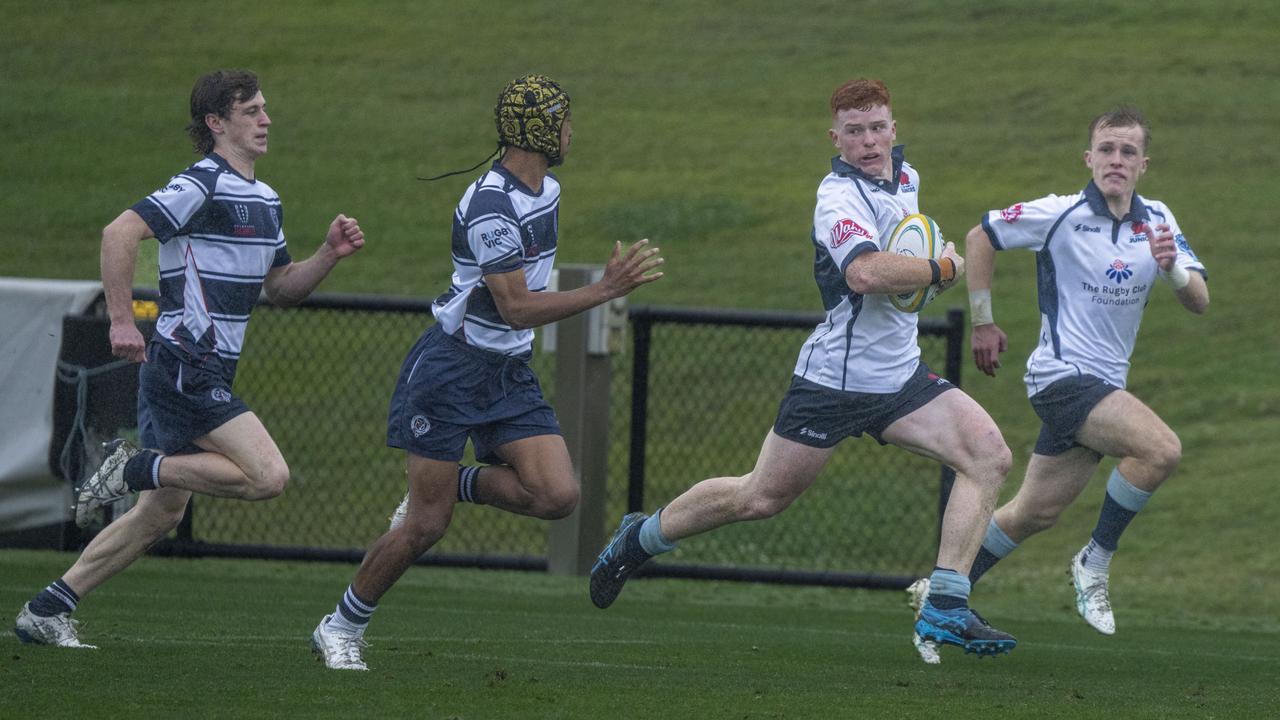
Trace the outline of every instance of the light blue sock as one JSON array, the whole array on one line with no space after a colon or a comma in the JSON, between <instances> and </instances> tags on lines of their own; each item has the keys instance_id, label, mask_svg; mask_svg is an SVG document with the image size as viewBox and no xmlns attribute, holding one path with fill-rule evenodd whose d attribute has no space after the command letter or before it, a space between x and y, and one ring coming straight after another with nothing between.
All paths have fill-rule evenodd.
<instances>
[{"instance_id":1,"label":"light blue sock","mask_svg":"<svg viewBox=\"0 0 1280 720\"><path fill-rule=\"evenodd\" d=\"M989 523L986 535L972 566L968 577L971 583L975 583L980 578L998 562L1012 552L1018 545L998 525L993 518Z\"/></svg>"},{"instance_id":2,"label":"light blue sock","mask_svg":"<svg viewBox=\"0 0 1280 720\"><path fill-rule=\"evenodd\" d=\"M1118 540L1136 514L1143 508L1153 493L1136 488L1116 468L1109 477L1106 496L1092 538L1097 545L1113 553L1118 546Z\"/></svg>"},{"instance_id":3,"label":"light blue sock","mask_svg":"<svg viewBox=\"0 0 1280 720\"><path fill-rule=\"evenodd\" d=\"M971 589L971 584L968 577L950 569L936 567L930 577L929 597L928 602L936 608L942 610L966 606Z\"/></svg>"},{"instance_id":4,"label":"light blue sock","mask_svg":"<svg viewBox=\"0 0 1280 720\"><path fill-rule=\"evenodd\" d=\"M651 555L656 555L672 551L677 547L676 543L667 540L661 531L660 519L661 507L642 523L639 533L639 542L644 551Z\"/></svg>"},{"instance_id":5,"label":"light blue sock","mask_svg":"<svg viewBox=\"0 0 1280 720\"><path fill-rule=\"evenodd\" d=\"M1018 547L1018 543L1012 540L998 525L993 518L989 523L982 546L998 558L1003 559Z\"/></svg>"}]
</instances>

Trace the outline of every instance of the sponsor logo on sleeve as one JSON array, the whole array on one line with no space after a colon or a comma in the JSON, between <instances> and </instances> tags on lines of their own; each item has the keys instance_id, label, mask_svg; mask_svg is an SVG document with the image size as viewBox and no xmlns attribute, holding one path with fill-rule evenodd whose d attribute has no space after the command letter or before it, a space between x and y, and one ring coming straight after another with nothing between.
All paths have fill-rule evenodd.
<instances>
[{"instance_id":1,"label":"sponsor logo on sleeve","mask_svg":"<svg viewBox=\"0 0 1280 720\"><path fill-rule=\"evenodd\" d=\"M844 218L837 221L833 226L830 233L830 239L829 244L832 249L836 249L850 240L856 237L861 237L867 239L871 239L871 234L852 219Z\"/></svg>"},{"instance_id":2,"label":"sponsor logo on sleeve","mask_svg":"<svg viewBox=\"0 0 1280 720\"><path fill-rule=\"evenodd\" d=\"M1023 213L1024 203L1017 203L1000 211L1001 218L1006 222L1011 224L1017 221Z\"/></svg>"},{"instance_id":3,"label":"sponsor logo on sleeve","mask_svg":"<svg viewBox=\"0 0 1280 720\"><path fill-rule=\"evenodd\" d=\"M482 232L480 239L484 246L491 249L497 246L502 238L512 236L512 230L507 227L497 227Z\"/></svg>"},{"instance_id":4,"label":"sponsor logo on sleeve","mask_svg":"<svg viewBox=\"0 0 1280 720\"><path fill-rule=\"evenodd\" d=\"M1174 236L1175 245L1178 249L1187 255L1193 260L1198 261L1198 258L1187 242L1183 234L1179 233Z\"/></svg>"}]
</instances>

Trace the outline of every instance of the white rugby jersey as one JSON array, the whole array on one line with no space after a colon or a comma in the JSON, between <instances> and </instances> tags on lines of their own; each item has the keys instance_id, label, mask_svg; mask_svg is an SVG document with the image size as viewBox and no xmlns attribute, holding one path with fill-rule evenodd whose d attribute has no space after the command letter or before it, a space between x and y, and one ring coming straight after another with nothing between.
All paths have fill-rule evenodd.
<instances>
[{"instance_id":1,"label":"white rugby jersey","mask_svg":"<svg viewBox=\"0 0 1280 720\"><path fill-rule=\"evenodd\" d=\"M484 280L485 275L510 272L523 268L527 286L532 293L546 291L552 272L557 246L560 185L553 175L548 174L543 181L541 192L535 193L496 160L490 169L466 190L455 211L452 235L452 258L454 269L450 288L433 301L432 311L443 330L475 347L508 355L522 355L532 352L533 329L513 329L504 321Z\"/></svg>"},{"instance_id":2,"label":"white rugby jersey","mask_svg":"<svg viewBox=\"0 0 1280 720\"><path fill-rule=\"evenodd\" d=\"M1135 229L1143 223L1168 224L1177 244L1176 264L1206 276L1205 270L1185 239L1170 209L1163 203L1134 194L1129 213L1119 221L1113 217L1099 188L1091 181L1081 193L1065 196L1053 195L986 213L981 223L995 249L1026 248L1037 252L1037 278L1041 328L1038 344L1028 360L1025 381L1029 395L1035 395L1056 380L1089 373L1124 389L1141 318L1158 271L1146 234Z\"/></svg>"},{"instance_id":3,"label":"white rugby jersey","mask_svg":"<svg viewBox=\"0 0 1280 720\"><path fill-rule=\"evenodd\" d=\"M263 181L245 179L219 155L211 153L171 179L168 184L132 206L159 241L159 314L155 331L165 345L189 362L218 372L230 383L242 350L248 319L259 295L264 278L274 268L292 262L285 243L281 202L276 192Z\"/></svg>"},{"instance_id":4,"label":"white rugby jersey","mask_svg":"<svg viewBox=\"0 0 1280 720\"><path fill-rule=\"evenodd\" d=\"M893 181L871 178L839 157L832 158L832 172L824 178L818 189L811 238L815 248L814 276L827 314L801 348L794 373L814 383L838 390L871 393L891 393L899 391L917 368L920 352L917 342L917 314L901 312L892 306L886 294L861 295L851 290L843 274L851 261L864 252L884 250L896 225L906 216L918 212L919 175L903 158L903 145L892 149Z\"/></svg>"}]
</instances>

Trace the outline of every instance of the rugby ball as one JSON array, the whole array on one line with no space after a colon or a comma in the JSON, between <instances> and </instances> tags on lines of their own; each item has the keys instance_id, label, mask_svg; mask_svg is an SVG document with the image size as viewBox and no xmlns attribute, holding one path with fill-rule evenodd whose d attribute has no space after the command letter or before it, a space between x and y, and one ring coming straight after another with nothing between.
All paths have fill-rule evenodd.
<instances>
[{"instance_id":1,"label":"rugby ball","mask_svg":"<svg viewBox=\"0 0 1280 720\"><path fill-rule=\"evenodd\" d=\"M934 220L926 215L917 213L907 216L895 227L890 236L886 250L906 256L937 260L941 258L945 243ZM938 291L937 285L931 285L926 287L900 294L889 294L888 298L893 307L903 312L917 313L933 300Z\"/></svg>"}]
</instances>

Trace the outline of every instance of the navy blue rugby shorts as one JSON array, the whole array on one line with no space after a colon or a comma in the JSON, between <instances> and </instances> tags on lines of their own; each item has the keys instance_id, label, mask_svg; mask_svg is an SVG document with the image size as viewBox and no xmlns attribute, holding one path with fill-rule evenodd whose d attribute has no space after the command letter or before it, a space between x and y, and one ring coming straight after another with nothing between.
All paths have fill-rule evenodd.
<instances>
[{"instance_id":1,"label":"navy blue rugby shorts","mask_svg":"<svg viewBox=\"0 0 1280 720\"><path fill-rule=\"evenodd\" d=\"M250 410L244 402L232 393L230 385L221 373L185 362L160 341L153 341L147 348L147 362L141 364L139 371L138 425L140 442L144 447L158 449L166 455L177 455L203 452L194 442L233 418Z\"/></svg>"},{"instance_id":2,"label":"navy blue rugby shorts","mask_svg":"<svg viewBox=\"0 0 1280 720\"><path fill-rule=\"evenodd\" d=\"M1083 374L1077 377L1058 380L1030 398L1030 402L1043 424L1034 449L1035 454L1047 456L1059 455L1079 445L1075 436L1092 410L1103 398L1120 388L1094 375Z\"/></svg>"},{"instance_id":3,"label":"navy blue rugby shorts","mask_svg":"<svg viewBox=\"0 0 1280 720\"><path fill-rule=\"evenodd\" d=\"M537 377L528 364L528 357L512 357L470 346L434 325L421 335L404 362L390 402L387 430L387 445L430 459L453 462L462 459L468 437L472 441L477 459L486 464L503 462L496 452L504 444L529 437L562 434L554 412L544 399Z\"/></svg>"},{"instance_id":4,"label":"navy blue rugby shorts","mask_svg":"<svg viewBox=\"0 0 1280 720\"><path fill-rule=\"evenodd\" d=\"M865 432L882 445L888 444L881 436L890 424L925 405L942 393L955 387L952 383L930 371L925 362L920 362L915 372L898 392L883 394L839 391L793 375L792 384L783 399L773 429L780 436L811 447L826 448L833 446L846 437L859 437Z\"/></svg>"}]
</instances>

